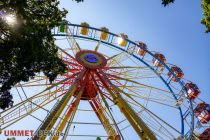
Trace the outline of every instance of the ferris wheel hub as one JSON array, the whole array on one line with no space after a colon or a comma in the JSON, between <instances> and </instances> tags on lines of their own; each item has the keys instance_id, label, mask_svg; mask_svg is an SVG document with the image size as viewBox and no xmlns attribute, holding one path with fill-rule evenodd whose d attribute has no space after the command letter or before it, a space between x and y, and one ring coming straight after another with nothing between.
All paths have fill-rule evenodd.
<instances>
[{"instance_id":1,"label":"ferris wheel hub","mask_svg":"<svg viewBox=\"0 0 210 140\"><path fill-rule=\"evenodd\" d=\"M89 69L99 69L104 67L105 65L106 67L107 62L106 58L101 54L95 51L87 50L83 50L79 51L76 55L76 59L78 62L80 64L85 67Z\"/></svg>"}]
</instances>

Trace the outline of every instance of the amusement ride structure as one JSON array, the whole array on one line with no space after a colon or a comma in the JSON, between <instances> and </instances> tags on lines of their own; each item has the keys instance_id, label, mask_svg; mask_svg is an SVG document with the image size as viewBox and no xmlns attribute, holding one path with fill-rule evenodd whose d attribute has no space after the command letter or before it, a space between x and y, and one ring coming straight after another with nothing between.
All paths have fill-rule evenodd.
<instances>
[{"instance_id":1,"label":"amusement ride structure","mask_svg":"<svg viewBox=\"0 0 210 140\"><path fill-rule=\"evenodd\" d=\"M128 36L122 33L118 35L112 33L105 27L99 29L91 27L86 23L78 25L63 21L60 26L55 28L52 32L56 38L56 43L59 48L59 56L65 63L68 69L65 74L58 76L56 80L51 83L42 73L38 74L35 78L27 82L20 83L13 88L20 97L14 105L8 109L0 112L0 125L2 131L15 125L27 126L36 129L32 138L34 140L39 140L50 139L55 140L60 139L64 140L69 139L85 140L89 139L130 140L138 139L149 140L154 140L158 139L165 140L199 139L204 140L209 140L210 130L209 119L210 121L210 106L198 98L200 92L196 84L184 79L184 73L179 67L168 63L166 57L159 52L149 51L148 46L142 42L135 42L128 39ZM43 132L51 132L53 135L44 134Z\"/></svg>"}]
</instances>

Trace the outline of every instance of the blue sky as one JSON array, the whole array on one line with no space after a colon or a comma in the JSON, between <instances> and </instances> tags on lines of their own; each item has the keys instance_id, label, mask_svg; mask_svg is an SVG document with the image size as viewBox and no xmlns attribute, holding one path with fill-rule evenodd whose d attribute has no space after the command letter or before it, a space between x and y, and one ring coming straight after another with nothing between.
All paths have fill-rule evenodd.
<instances>
[{"instance_id":1,"label":"blue sky","mask_svg":"<svg viewBox=\"0 0 210 140\"><path fill-rule=\"evenodd\" d=\"M210 46L210 34L204 33L205 29L204 25L199 24L202 18L202 11L200 1L182 0L176 0L176 2L164 8L160 0L134 0L130 1L124 0L86 0L82 3L61 0L61 7L65 7L69 12L67 18L71 23L79 24L84 21L89 23L92 27L100 27L105 26L109 28L111 32L118 33L122 32L127 34L132 41L142 41L146 43L151 51L159 51L165 55L168 63L175 64L184 70L185 78L197 84L201 91L200 99L201 98L208 103L210 103L209 89L210 85Z\"/></svg>"}]
</instances>

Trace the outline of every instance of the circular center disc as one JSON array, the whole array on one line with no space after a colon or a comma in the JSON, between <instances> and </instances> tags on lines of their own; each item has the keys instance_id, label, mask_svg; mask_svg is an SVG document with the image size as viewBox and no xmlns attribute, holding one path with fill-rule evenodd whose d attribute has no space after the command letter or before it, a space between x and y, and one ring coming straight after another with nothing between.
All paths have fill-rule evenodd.
<instances>
[{"instance_id":1,"label":"circular center disc","mask_svg":"<svg viewBox=\"0 0 210 140\"><path fill-rule=\"evenodd\" d=\"M96 56L92 54L88 54L85 56L85 60L91 63L97 63L98 61L98 60L97 56Z\"/></svg>"},{"instance_id":2,"label":"circular center disc","mask_svg":"<svg viewBox=\"0 0 210 140\"><path fill-rule=\"evenodd\" d=\"M95 51L87 50L81 50L83 51L79 51L76 55L76 59L78 62L79 63L85 67L91 69L96 69L101 68L105 66L106 66L107 62L106 58L101 54Z\"/></svg>"}]
</instances>

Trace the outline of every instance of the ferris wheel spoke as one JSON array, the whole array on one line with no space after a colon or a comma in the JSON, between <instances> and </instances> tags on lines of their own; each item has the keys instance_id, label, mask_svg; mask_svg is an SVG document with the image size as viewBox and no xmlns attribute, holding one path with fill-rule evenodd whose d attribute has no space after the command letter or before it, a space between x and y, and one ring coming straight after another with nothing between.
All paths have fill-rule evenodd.
<instances>
[{"instance_id":1,"label":"ferris wheel spoke","mask_svg":"<svg viewBox=\"0 0 210 140\"><path fill-rule=\"evenodd\" d=\"M122 89L128 90L129 94L134 97L140 98L146 100L155 102L160 104L169 106L175 108L177 108L176 103L177 105L177 103L171 95L172 93L169 92L162 89L161 89L154 87L149 86L148 84L146 87L144 83L143 86L140 83L138 84L130 82L125 84L121 83L121 81L117 80L115 81L117 81L115 85L117 85L120 89L124 90ZM175 105L172 105L173 104Z\"/></svg>"},{"instance_id":2,"label":"ferris wheel spoke","mask_svg":"<svg viewBox=\"0 0 210 140\"><path fill-rule=\"evenodd\" d=\"M108 73L114 73L125 74L130 73L130 74L134 73L138 71L139 73L139 69L137 68L127 69L129 68L125 68L119 69L121 68L117 69L113 69L105 68L105 71L109 70L108 71ZM121 67L123 67L122 65Z\"/></svg>"},{"instance_id":3,"label":"ferris wheel spoke","mask_svg":"<svg viewBox=\"0 0 210 140\"><path fill-rule=\"evenodd\" d=\"M114 71L114 69L108 69L108 70L107 72L106 68L104 72L111 75L121 75L121 77L123 77L127 79L132 79L130 80L135 79L135 80L140 79L138 80L142 79L157 78L159 78L158 75L155 74L144 70L143 72L141 69L121 69L121 71Z\"/></svg>"},{"instance_id":4,"label":"ferris wheel spoke","mask_svg":"<svg viewBox=\"0 0 210 140\"><path fill-rule=\"evenodd\" d=\"M74 100L68 108L68 110L66 114L65 113L63 119L59 124L59 125L56 130L55 134L62 133L63 130L66 125L67 125L66 130L67 131L65 134L64 132L64 137L68 134L68 129L69 129L71 125L77 110L83 91L81 91L81 93L80 91ZM59 137L55 135L52 138L52 140L58 140Z\"/></svg>"},{"instance_id":5,"label":"ferris wheel spoke","mask_svg":"<svg viewBox=\"0 0 210 140\"><path fill-rule=\"evenodd\" d=\"M116 67L112 66L114 67L104 67L104 69L135 69L133 70L138 69L148 69L148 67L138 66L120 66L122 67L114 66Z\"/></svg>"},{"instance_id":6,"label":"ferris wheel spoke","mask_svg":"<svg viewBox=\"0 0 210 140\"><path fill-rule=\"evenodd\" d=\"M151 90L147 91L145 90L140 91L139 89L143 87L141 87L137 88L133 86L123 86L122 88L118 86L122 91L126 90L128 92L124 92L125 94L129 94L129 95L138 99L141 99L146 101L146 104L148 104L148 102L151 102L170 107L178 109L177 108L177 106L175 106L176 101L175 103L174 99L171 98L163 94L164 95L160 94L156 95L155 91L154 94ZM174 103L174 105L171 104Z\"/></svg>"},{"instance_id":7,"label":"ferris wheel spoke","mask_svg":"<svg viewBox=\"0 0 210 140\"><path fill-rule=\"evenodd\" d=\"M120 79L118 75L117 77L114 75L115 78L119 80L123 80L128 81L132 83L139 84L139 83L135 81L128 79L130 80L123 78L120 77ZM175 128L171 126L173 125L169 125L169 124L165 122L166 124L170 126L170 128L171 128L177 132L177 133L181 134L181 132L180 132ZM177 108L177 107L166 104L165 105L178 109ZM160 90L160 89L153 87L150 86L150 88L154 89L158 90L156 89ZM163 91L169 93L171 92L166 91L161 89L161 91ZM145 84L144 86L148 87L148 85L146 86ZM134 99L131 97L131 96L130 94L130 98ZM124 87L125 87L122 83L124 89ZM162 125L160 128L163 127ZM136 101L135 101L136 103L138 102ZM162 102L157 102L160 103ZM140 85L142 85L141 83ZM161 120L163 120L162 118Z\"/></svg>"},{"instance_id":8,"label":"ferris wheel spoke","mask_svg":"<svg viewBox=\"0 0 210 140\"><path fill-rule=\"evenodd\" d=\"M63 59L64 63L68 64L68 66L70 66L74 68L77 67L75 68L79 67L83 67L82 66L74 62L69 62L68 60L64 60Z\"/></svg>"},{"instance_id":9,"label":"ferris wheel spoke","mask_svg":"<svg viewBox=\"0 0 210 140\"><path fill-rule=\"evenodd\" d=\"M13 87L23 87L38 86L52 86L56 83L51 83L49 82L47 77L46 76L42 76L38 75L36 76L31 80L28 82L23 83L19 83ZM54 80L58 82L64 79L65 78L67 77L63 76L59 76L61 75L57 76L56 80ZM75 77L75 73L78 74L77 70L76 72L74 71L75 72L70 75L69 73L68 76L71 76L72 79L74 75ZM70 69L66 72L70 72L75 69Z\"/></svg>"},{"instance_id":10,"label":"ferris wheel spoke","mask_svg":"<svg viewBox=\"0 0 210 140\"><path fill-rule=\"evenodd\" d=\"M165 140L165 138L164 138L160 135L159 134L159 133L154 132L155 134L158 138L158 139ZM129 125L125 126L125 127L120 130L123 131L132 126L130 125Z\"/></svg>"},{"instance_id":11,"label":"ferris wheel spoke","mask_svg":"<svg viewBox=\"0 0 210 140\"><path fill-rule=\"evenodd\" d=\"M3 130L12 124L13 124L24 118L37 110L41 108L43 109L44 106L50 103L64 95L64 93L61 93L59 96L59 92L55 91L55 92L44 93L46 94L38 97L30 98L29 98L21 103L21 104L16 105L12 108L12 111L8 110L8 112L5 112L1 114L1 126L3 126Z\"/></svg>"},{"instance_id":12,"label":"ferris wheel spoke","mask_svg":"<svg viewBox=\"0 0 210 140\"><path fill-rule=\"evenodd\" d=\"M159 75L156 74L159 72L155 73L152 70L151 72L151 68L155 70L157 69L157 67L153 65L152 60L151 63L150 67L148 67L142 66L141 70L140 68L138 69L134 69L132 73L131 70L128 70L132 68L129 68L129 65L127 69L122 69L122 71L121 72L117 72L121 75L123 75L127 77L127 78L130 77L132 79L139 78L137 79L142 79L146 78L144 79L155 78L159 78ZM127 66L124 66L122 62L119 61L119 62L115 64L119 65L115 67L118 67L118 69L121 67L123 68ZM133 61L132 57L127 57L127 59L131 60L135 65L139 66L139 62L138 64L134 59ZM117 71L117 69L111 69L116 71ZM126 63L125 63L126 65L128 64ZM136 74L139 73L138 75ZM132 67L131 65L130 67Z\"/></svg>"},{"instance_id":13,"label":"ferris wheel spoke","mask_svg":"<svg viewBox=\"0 0 210 140\"><path fill-rule=\"evenodd\" d=\"M143 119L144 117L147 121L149 126L150 124L151 128L152 126L156 126L153 128L156 130L156 134L157 133L161 132L163 135L167 136L171 139L175 139L174 135L167 129L169 128L167 128L163 125L162 124L160 121L161 120L159 120L152 115L150 114L140 114L143 115ZM180 134L182 133L178 132L178 130L175 132Z\"/></svg>"},{"instance_id":14,"label":"ferris wheel spoke","mask_svg":"<svg viewBox=\"0 0 210 140\"><path fill-rule=\"evenodd\" d=\"M157 99L152 99L145 97L140 96L142 97L140 97L132 94L128 94L132 97L133 97L145 100L148 102L150 102L165 106L170 107L176 109L178 109L177 106L169 104L169 102L164 103L164 101L160 102L162 101ZM148 104L147 102L146 106ZM139 106L138 104L137 106ZM167 105L167 103L168 103L168 104Z\"/></svg>"},{"instance_id":15,"label":"ferris wheel spoke","mask_svg":"<svg viewBox=\"0 0 210 140\"><path fill-rule=\"evenodd\" d=\"M99 40L94 50L95 51L97 52L101 44L101 40Z\"/></svg>"},{"instance_id":16,"label":"ferris wheel spoke","mask_svg":"<svg viewBox=\"0 0 210 140\"><path fill-rule=\"evenodd\" d=\"M45 92L50 90L56 87L60 84L70 79L71 78L66 78L56 83L54 83L49 87L45 88L44 90L33 96L27 99L32 99L37 97L41 97L41 96L45 95ZM25 102L21 102L17 104L11 108L8 109L0 113L3 113L9 110L10 110L16 106L18 106L26 102L28 100L23 101Z\"/></svg>"},{"instance_id":17,"label":"ferris wheel spoke","mask_svg":"<svg viewBox=\"0 0 210 140\"><path fill-rule=\"evenodd\" d=\"M133 96L124 92L120 92L126 95L124 96L126 96L132 100L130 101L127 99L126 101L130 103L130 104L139 108L140 108L140 110L146 111L146 112L150 117L147 118L151 118L155 120L155 122L158 122L158 120L154 118L158 115L155 115L155 113L151 113L153 112L147 109L144 109L147 107L145 107L138 102L139 101L134 100ZM178 108L176 108L173 106L171 106L166 104L162 104L160 101L159 104L164 105L175 108L176 109ZM182 133L180 132L175 128L173 126L173 130L174 130L180 134ZM164 120L159 118L161 117L159 117L157 118L161 120L159 122ZM168 123L164 122L165 124L170 125ZM159 127L164 127L162 125ZM151 116L151 114L153 115L155 116ZM169 126L172 127L172 125ZM153 123L152 125L154 125ZM147 112L148 111L150 112ZM160 126L160 123L159 124Z\"/></svg>"},{"instance_id":18,"label":"ferris wheel spoke","mask_svg":"<svg viewBox=\"0 0 210 140\"><path fill-rule=\"evenodd\" d=\"M107 67L108 66L110 67L118 65L128 59L128 57L132 57L130 56L125 52L121 52L117 54L112 56L107 59L108 61Z\"/></svg>"},{"instance_id":19,"label":"ferris wheel spoke","mask_svg":"<svg viewBox=\"0 0 210 140\"><path fill-rule=\"evenodd\" d=\"M64 135L62 139L62 140L66 140L67 137L71 126L73 124L73 120L75 116L76 112L78 109L78 104L75 108L74 106L74 109L70 118L68 122L65 130Z\"/></svg>"},{"instance_id":20,"label":"ferris wheel spoke","mask_svg":"<svg viewBox=\"0 0 210 140\"><path fill-rule=\"evenodd\" d=\"M159 134L162 127L162 125L159 127L155 126L157 127L154 126L157 122L158 121L150 122L151 121L150 117L148 120L146 120L148 124L149 127L151 127L158 138L165 140L165 138L164 138ZM122 130L119 131L124 131L128 128L132 126L129 124L127 125L120 129ZM139 116L142 115L143 110L144 111L143 109L137 112L137 113ZM119 124L123 122L128 121L125 119L121 121L117 124ZM142 116L141 117L145 119L145 116L142 117ZM166 131L168 131L167 129ZM168 138L170 138L169 136Z\"/></svg>"},{"instance_id":21,"label":"ferris wheel spoke","mask_svg":"<svg viewBox=\"0 0 210 140\"><path fill-rule=\"evenodd\" d=\"M19 98L20 96L21 101L24 101L17 87L16 90L18 93ZM29 115L31 116L37 120L41 122L42 122L42 120L35 116L31 114ZM25 110L27 108L25 105ZM47 109L47 111L48 111L48 110Z\"/></svg>"},{"instance_id":22,"label":"ferris wheel spoke","mask_svg":"<svg viewBox=\"0 0 210 140\"><path fill-rule=\"evenodd\" d=\"M39 80L34 80L35 81L27 82L27 83L21 83L21 84L19 83L19 84L15 85L15 87L39 87L40 86L40 87L47 87L48 86L49 87L49 86L52 86L58 82L62 81L63 79L66 79L66 80L63 81L61 84L63 84L67 82L68 84L72 84L69 82L69 79L72 79L75 78L79 74L79 72L75 72L71 74L68 74L69 79L66 79L66 76L64 75L64 76L58 76L55 81L55 79L53 83L51 83L47 80L47 78L44 78ZM44 80L44 81L43 81Z\"/></svg>"},{"instance_id":23,"label":"ferris wheel spoke","mask_svg":"<svg viewBox=\"0 0 210 140\"><path fill-rule=\"evenodd\" d=\"M177 103L173 98L168 96L168 95L163 94L162 92L159 94L155 92L154 93L151 89L147 91L148 90L142 90L141 92L142 87L136 86L130 86L124 85L122 86L118 86L122 91L126 90L128 92L124 92L125 94L129 94L130 96L144 100L148 101L146 102L149 103L147 102L152 102L167 106L174 108L178 109L177 108L176 103ZM175 105L172 105L173 104Z\"/></svg>"},{"instance_id":24,"label":"ferris wheel spoke","mask_svg":"<svg viewBox=\"0 0 210 140\"><path fill-rule=\"evenodd\" d=\"M110 117L112 121L113 122L115 127L117 131L120 135L120 136L122 139L123 140L124 140L124 138L117 123L114 117L111 112L109 107L110 107L108 104L108 103L105 98L104 94L102 94L102 93L99 89L99 93L102 99L103 103L104 103L107 110L108 110L107 114L110 114Z\"/></svg>"},{"instance_id":25,"label":"ferris wheel spoke","mask_svg":"<svg viewBox=\"0 0 210 140\"><path fill-rule=\"evenodd\" d=\"M150 74L156 74L153 72L151 72L151 69L145 66L130 66L120 65L122 66L117 66L105 67L104 69L114 72L119 72L120 69L121 71L121 73L130 73L128 72L133 73L131 72L135 73L138 72L136 73L141 73L142 74L146 72L149 73L150 71Z\"/></svg>"},{"instance_id":26,"label":"ferris wheel spoke","mask_svg":"<svg viewBox=\"0 0 210 140\"><path fill-rule=\"evenodd\" d=\"M45 120L40 126L37 130L38 131L42 130L46 130L47 129L48 131L52 128L54 124L57 120L59 117L65 106L73 95L76 89L75 87L77 86L73 85L72 85L67 92L67 94L65 94L61 100L62 101L60 101L56 104L55 105L51 112L50 113L46 118ZM42 137L44 140L46 136L41 136L37 135L37 132L35 132L34 139L36 139L40 137ZM53 121L52 118L53 118L55 117L55 118ZM62 102L63 104L63 105L61 104ZM62 108L57 108L60 107ZM64 119L63 121L65 121Z\"/></svg>"},{"instance_id":27,"label":"ferris wheel spoke","mask_svg":"<svg viewBox=\"0 0 210 140\"><path fill-rule=\"evenodd\" d=\"M142 115L142 119L143 117L145 121L150 128L152 128L152 129L157 136L162 138L162 139L166 139L166 138L169 139L176 139L175 136L168 131L167 128L166 128L162 125L160 124L156 124L158 123L154 120L155 121L150 120L152 119L148 117L146 119L145 115L144 118ZM164 138L162 137L166 137Z\"/></svg>"},{"instance_id":28,"label":"ferris wheel spoke","mask_svg":"<svg viewBox=\"0 0 210 140\"><path fill-rule=\"evenodd\" d=\"M4 127L4 128L9 126L14 123L22 119L27 116L33 112L46 105L55 100L64 94L58 90L63 87L57 88L52 92L53 91L49 91L54 88L60 84L61 83L69 79L70 78L66 78L66 79L52 85L53 86L48 87L41 92L21 102L6 110L2 112L1 111L0 125ZM5 126L6 125L8 126Z\"/></svg>"},{"instance_id":29,"label":"ferris wheel spoke","mask_svg":"<svg viewBox=\"0 0 210 140\"><path fill-rule=\"evenodd\" d=\"M31 113L32 114L29 114L31 117L37 120L42 123L44 121L42 120ZM20 93L16 87L16 89L20 98L22 102L24 101L20 94ZM48 113L51 112L43 107L39 106L40 108ZM14 120L14 122L8 125L9 126L14 123L16 122ZM27 108L27 106L23 106L25 107L26 110ZM63 119L62 117L61 119ZM55 129L54 127L53 129ZM23 89L22 88L22 90L23 90ZM18 121L18 120L17 119L17 121ZM5 128L6 128L6 127L5 126Z\"/></svg>"},{"instance_id":30,"label":"ferris wheel spoke","mask_svg":"<svg viewBox=\"0 0 210 140\"><path fill-rule=\"evenodd\" d=\"M153 131L158 138L164 140L167 138L168 139L176 139L166 128L161 125L157 125L157 122L156 121L152 121L151 118L146 117L141 115L138 116L140 116L144 119L147 124ZM131 126L132 125L128 125L124 127L120 130L123 131Z\"/></svg>"},{"instance_id":31,"label":"ferris wheel spoke","mask_svg":"<svg viewBox=\"0 0 210 140\"><path fill-rule=\"evenodd\" d=\"M109 138L113 137L113 138L117 136L117 134L115 130L112 126L108 118L107 117L106 113L105 115L105 110L100 102L96 102L98 101L95 99L93 99L89 101L90 104L96 114L96 115L102 124Z\"/></svg>"},{"instance_id":32,"label":"ferris wheel spoke","mask_svg":"<svg viewBox=\"0 0 210 140\"><path fill-rule=\"evenodd\" d=\"M111 101L113 102L113 98L112 100L111 97L110 98L109 93L103 92L102 91L99 87L99 90L98 90L100 94L101 94Z\"/></svg>"},{"instance_id":33,"label":"ferris wheel spoke","mask_svg":"<svg viewBox=\"0 0 210 140\"><path fill-rule=\"evenodd\" d=\"M80 46L79 45L73 36L72 32L71 31L68 27L67 25L67 30L66 34L67 32L66 38L69 44L69 45L72 49L73 54L76 55L76 53L80 50L81 50Z\"/></svg>"},{"instance_id":34,"label":"ferris wheel spoke","mask_svg":"<svg viewBox=\"0 0 210 140\"><path fill-rule=\"evenodd\" d=\"M172 92L162 89L155 87L154 87L150 85L143 84L136 81L125 78L122 78L122 77L110 74L107 74L107 75L115 78L119 80L122 80L130 82L134 84L136 84L140 86L152 89L165 92L165 93L169 93L172 94Z\"/></svg>"},{"instance_id":35,"label":"ferris wheel spoke","mask_svg":"<svg viewBox=\"0 0 210 140\"><path fill-rule=\"evenodd\" d=\"M17 87L32 87L45 86L49 86L53 84L47 83L45 84L28 84L22 85L22 86L18 84L19 85L14 86Z\"/></svg>"},{"instance_id":36,"label":"ferris wheel spoke","mask_svg":"<svg viewBox=\"0 0 210 140\"><path fill-rule=\"evenodd\" d=\"M33 77L35 78L26 83L21 83L22 86L28 85L29 84L38 83L42 81L46 81L45 82L49 79L45 76L35 76L37 77ZM15 85L15 87L20 87L20 84L16 84L18 85Z\"/></svg>"},{"instance_id":37,"label":"ferris wheel spoke","mask_svg":"<svg viewBox=\"0 0 210 140\"><path fill-rule=\"evenodd\" d=\"M174 130L178 133L180 134L182 132L180 132L175 128L171 125L170 125L162 119L156 115L154 115L156 114L147 109L135 100L130 96L131 95L126 94L125 95L137 104L141 106L141 108L145 109L145 110L150 112L148 113L150 113L156 117L160 120L162 121L168 126ZM116 90L119 92L119 90L122 94L124 92L120 90L120 89L116 87L112 88Z\"/></svg>"},{"instance_id":38,"label":"ferris wheel spoke","mask_svg":"<svg viewBox=\"0 0 210 140\"><path fill-rule=\"evenodd\" d=\"M95 79L93 74L91 74L92 79L96 86L96 88L98 91L100 95L104 97L104 96L108 99L113 102L113 101L110 96L107 95L110 95L106 93L101 90L105 87L103 87L103 83L101 83L98 81L97 83L96 79Z\"/></svg>"},{"instance_id":39,"label":"ferris wheel spoke","mask_svg":"<svg viewBox=\"0 0 210 140\"><path fill-rule=\"evenodd\" d=\"M62 59L64 56L63 57L64 54L69 58L68 61L70 58L71 62L76 62L76 61L75 57L74 57L65 51L67 50L71 50L74 48L68 49L63 49L58 46L56 46L60 49L59 50L58 52L60 53L58 53Z\"/></svg>"},{"instance_id":40,"label":"ferris wheel spoke","mask_svg":"<svg viewBox=\"0 0 210 140\"><path fill-rule=\"evenodd\" d=\"M129 74L133 74L131 73L127 74L129 73L119 73L113 74L112 72L112 75L121 75L125 77L127 79L133 80L133 79L137 80L146 79L153 79L158 78L158 76L144 73L144 76L143 74L139 74L139 77L137 74L135 77L135 74L136 74L138 73L133 73L134 74L132 75Z\"/></svg>"},{"instance_id":41,"label":"ferris wheel spoke","mask_svg":"<svg viewBox=\"0 0 210 140\"><path fill-rule=\"evenodd\" d=\"M155 140L156 140L156 138L152 131L148 128L141 118L138 117L136 113L129 105L121 96L116 90L116 89L108 79L106 75L106 74L99 70L100 74L98 73L96 73L99 78L100 78L104 85L107 90L110 94L114 100L114 101L124 115L128 120L129 122L133 127L135 131L136 131L140 138L145 139L145 138L149 138Z\"/></svg>"},{"instance_id":42,"label":"ferris wheel spoke","mask_svg":"<svg viewBox=\"0 0 210 140\"><path fill-rule=\"evenodd\" d=\"M79 75L77 77L74 82L69 88L67 92L58 103L59 104L56 104L50 113L46 118L44 123L42 123L35 133L34 138L35 140L38 139L45 139L46 137L46 135L39 136L38 131L47 131L51 130L53 126L57 121L59 117L63 111L65 107L68 103L71 98L74 94L75 93L77 93L77 85L79 81L83 82L83 84L79 91L78 92L77 96L79 97L78 100L80 100L80 98L84 90L84 86L87 81L87 78L83 79L82 79L86 74L88 71L85 69L83 69ZM62 126L67 124L66 123L64 119L64 124L60 127L58 127L63 129L64 126ZM83 80L85 81L80 81Z\"/></svg>"},{"instance_id":43,"label":"ferris wheel spoke","mask_svg":"<svg viewBox=\"0 0 210 140\"><path fill-rule=\"evenodd\" d=\"M105 72L108 73L117 75L121 75L129 79L129 78L131 79L136 78L140 79L141 78L145 78L152 77L150 78L155 77L153 78L157 77L155 78L159 77L155 74L147 71L146 70L142 71L139 69L134 69L130 70L131 69L127 70L115 71L112 70Z\"/></svg>"},{"instance_id":44,"label":"ferris wheel spoke","mask_svg":"<svg viewBox=\"0 0 210 140\"><path fill-rule=\"evenodd\" d=\"M19 88L20 87L27 87L40 86L52 86L53 84L54 83L49 83L47 80L43 81L44 80L39 80L37 81L33 81L26 83L20 83L14 86L15 87Z\"/></svg>"},{"instance_id":45,"label":"ferris wheel spoke","mask_svg":"<svg viewBox=\"0 0 210 140\"><path fill-rule=\"evenodd\" d=\"M171 125L169 124L165 121L159 117L157 116L159 115L157 115L150 110L145 107L138 102L132 97L128 94L125 94L122 90L121 93L122 93L127 97L137 104L146 112L148 113L146 114L150 114L149 115L153 117L151 118L156 118L158 120L162 122L166 125L174 130L178 133L181 134L181 132L179 131Z\"/></svg>"}]
</instances>

